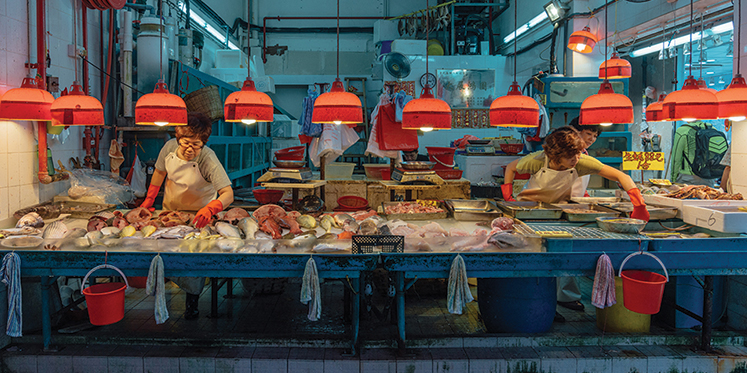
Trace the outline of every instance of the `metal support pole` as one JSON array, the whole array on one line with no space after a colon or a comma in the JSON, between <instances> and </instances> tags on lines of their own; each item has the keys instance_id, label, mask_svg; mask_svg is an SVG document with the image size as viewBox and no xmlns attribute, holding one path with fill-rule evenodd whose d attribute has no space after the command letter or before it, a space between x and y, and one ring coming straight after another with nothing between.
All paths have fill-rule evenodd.
<instances>
[{"instance_id":1,"label":"metal support pole","mask_svg":"<svg viewBox=\"0 0 747 373\"><path fill-rule=\"evenodd\" d=\"M41 312L42 322L43 348L46 351L50 349L51 341L51 331L50 308L49 292L52 282L52 277L46 276L41 276L41 296L42 314Z\"/></svg>"},{"instance_id":2,"label":"metal support pole","mask_svg":"<svg viewBox=\"0 0 747 373\"><path fill-rule=\"evenodd\" d=\"M405 281L404 272L399 271L395 273L396 297L398 335L398 339L397 341L400 354L404 354L406 349L405 326Z\"/></svg>"},{"instance_id":3,"label":"metal support pole","mask_svg":"<svg viewBox=\"0 0 747 373\"><path fill-rule=\"evenodd\" d=\"M712 323L713 291L713 276L705 276L704 295L702 328L701 345L701 349L706 352L711 352Z\"/></svg>"}]
</instances>

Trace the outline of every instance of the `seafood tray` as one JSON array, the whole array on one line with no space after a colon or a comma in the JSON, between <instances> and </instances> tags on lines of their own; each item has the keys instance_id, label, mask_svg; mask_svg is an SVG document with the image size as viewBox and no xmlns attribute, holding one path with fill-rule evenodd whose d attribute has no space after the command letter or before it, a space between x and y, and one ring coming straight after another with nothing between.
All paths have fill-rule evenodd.
<instances>
[{"instance_id":1,"label":"seafood tray","mask_svg":"<svg viewBox=\"0 0 747 373\"><path fill-rule=\"evenodd\" d=\"M590 226L556 225L550 224L544 225L532 224L530 229L534 232L553 232L555 233L566 232L565 238L569 233L572 238L583 239L645 239L645 236L638 234L629 234L608 232L596 227Z\"/></svg>"},{"instance_id":2,"label":"seafood tray","mask_svg":"<svg viewBox=\"0 0 747 373\"><path fill-rule=\"evenodd\" d=\"M614 197L571 197L571 201L577 203L597 204L608 203L613 203L620 202L622 198Z\"/></svg>"},{"instance_id":3,"label":"seafood tray","mask_svg":"<svg viewBox=\"0 0 747 373\"><path fill-rule=\"evenodd\" d=\"M445 202L447 208L452 214L455 220L468 221L491 221L496 218L503 216L502 211L497 207L493 201L485 200L476 200L452 199Z\"/></svg>"},{"instance_id":4,"label":"seafood tray","mask_svg":"<svg viewBox=\"0 0 747 373\"><path fill-rule=\"evenodd\" d=\"M555 206L562 209L567 220L573 222L590 222L595 221L597 217L617 217L621 215L621 212L609 208L594 204L575 204L555 204Z\"/></svg>"},{"instance_id":5,"label":"seafood tray","mask_svg":"<svg viewBox=\"0 0 747 373\"><path fill-rule=\"evenodd\" d=\"M57 202L47 202L19 210L14 213L14 217L18 219L31 212L36 212L44 219L54 219L58 217L62 214L70 214L70 218L78 218L87 219L100 212L114 209L116 205L112 204L102 204L68 201L61 201Z\"/></svg>"},{"instance_id":6,"label":"seafood tray","mask_svg":"<svg viewBox=\"0 0 747 373\"><path fill-rule=\"evenodd\" d=\"M650 220L665 220L675 218L678 212L678 209L673 207L661 206L651 204L646 206L650 216ZM618 203L613 203L609 204L603 203L602 206L622 212L625 217L629 217L633 210L633 205L629 202L620 202Z\"/></svg>"},{"instance_id":7,"label":"seafood tray","mask_svg":"<svg viewBox=\"0 0 747 373\"><path fill-rule=\"evenodd\" d=\"M443 219L447 218L448 214L447 210L444 206L442 202L438 202L438 207L444 210L443 212L431 213L410 213L388 214L385 213L386 207L391 206L396 206L399 202L383 202L381 208L380 215L384 216L388 220L400 219L401 220L428 220Z\"/></svg>"},{"instance_id":8,"label":"seafood tray","mask_svg":"<svg viewBox=\"0 0 747 373\"><path fill-rule=\"evenodd\" d=\"M563 210L550 204L541 202L521 201L514 201L510 202L505 201L501 202L498 202L498 206L508 215L518 219L551 220L560 219L563 213Z\"/></svg>"},{"instance_id":9,"label":"seafood tray","mask_svg":"<svg viewBox=\"0 0 747 373\"><path fill-rule=\"evenodd\" d=\"M358 254L377 253L381 252L390 253L400 253L404 252L404 236L386 235L354 235L352 238L352 254Z\"/></svg>"}]
</instances>

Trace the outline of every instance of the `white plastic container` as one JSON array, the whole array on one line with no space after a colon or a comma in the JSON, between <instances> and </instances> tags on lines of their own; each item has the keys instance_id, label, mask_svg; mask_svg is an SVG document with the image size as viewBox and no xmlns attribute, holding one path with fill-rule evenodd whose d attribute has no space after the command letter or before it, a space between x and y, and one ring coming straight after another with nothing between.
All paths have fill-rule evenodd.
<instances>
[{"instance_id":1,"label":"white plastic container","mask_svg":"<svg viewBox=\"0 0 747 373\"><path fill-rule=\"evenodd\" d=\"M216 50L215 63L215 67L221 69L221 68L232 69L246 69L248 61L245 55L241 50L220 49Z\"/></svg>"},{"instance_id":2,"label":"white plastic container","mask_svg":"<svg viewBox=\"0 0 747 373\"><path fill-rule=\"evenodd\" d=\"M713 206L747 206L747 200L711 200L689 199L679 199L667 197L657 194L653 195L643 194L644 201L648 204L676 207L679 211L676 217L684 219L684 206L691 206L706 207Z\"/></svg>"},{"instance_id":3,"label":"white plastic container","mask_svg":"<svg viewBox=\"0 0 747 373\"><path fill-rule=\"evenodd\" d=\"M352 179L352 174L355 167L355 163L334 162L327 165L325 169L325 180L348 180Z\"/></svg>"},{"instance_id":4,"label":"white plastic container","mask_svg":"<svg viewBox=\"0 0 747 373\"><path fill-rule=\"evenodd\" d=\"M685 205L682 210L682 220L686 223L724 233L742 233L747 232L747 211L739 211L740 206L707 206ZM717 201L720 202L733 202L731 201Z\"/></svg>"}]
</instances>

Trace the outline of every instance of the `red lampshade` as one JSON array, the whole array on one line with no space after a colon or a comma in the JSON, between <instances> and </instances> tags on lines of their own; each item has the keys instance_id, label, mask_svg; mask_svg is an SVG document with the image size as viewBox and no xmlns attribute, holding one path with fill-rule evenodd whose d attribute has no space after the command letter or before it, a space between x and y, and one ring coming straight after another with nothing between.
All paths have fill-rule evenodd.
<instances>
[{"instance_id":1,"label":"red lampshade","mask_svg":"<svg viewBox=\"0 0 747 373\"><path fill-rule=\"evenodd\" d=\"M65 95L58 98L53 102L50 109L52 116L52 125L57 126L99 126L104 124L104 116L102 104L99 100L84 93L81 86L78 82L73 82L70 92Z\"/></svg>"},{"instance_id":2,"label":"red lampshade","mask_svg":"<svg viewBox=\"0 0 747 373\"><path fill-rule=\"evenodd\" d=\"M354 94L344 90L342 82L336 77L329 92L321 94L315 101L312 116L312 122L317 123L323 123L346 124L352 127L359 123L363 123L362 107L360 99Z\"/></svg>"},{"instance_id":3,"label":"red lampshade","mask_svg":"<svg viewBox=\"0 0 747 373\"><path fill-rule=\"evenodd\" d=\"M515 80L511 86L506 96L500 97L494 100L490 108L490 125L502 127L536 127L539 123L539 106L535 100L522 94L518 84Z\"/></svg>"},{"instance_id":4,"label":"red lampshade","mask_svg":"<svg viewBox=\"0 0 747 373\"><path fill-rule=\"evenodd\" d=\"M662 122L670 120L664 116L663 106L663 102L666 96L665 94L660 94L657 102L650 104L646 109L646 122Z\"/></svg>"},{"instance_id":5,"label":"red lampshade","mask_svg":"<svg viewBox=\"0 0 747 373\"><path fill-rule=\"evenodd\" d=\"M154 92L143 96L137 101L135 111L135 123L141 125L153 125L162 126L169 125L174 126L183 125L187 125L187 109L184 100L180 97L174 94L170 94L163 80L160 78L155 87Z\"/></svg>"},{"instance_id":6,"label":"red lampshade","mask_svg":"<svg viewBox=\"0 0 747 373\"><path fill-rule=\"evenodd\" d=\"M227 98L224 105L224 120L227 122L243 122L247 124L251 124L257 122L272 122L274 117L273 103L271 99L267 94L257 91L253 80L248 76L241 90L230 94Z\"/></svg>"},{"instance_id":7,"label":"red lampshade","mask_svg":"<svg viewBox=\"0 0 747 373\"><path fill-rule=\"evenodd\" d=\"M719 118L727 118L733 121L741 121L747 119L747 85L744 78L738 73L732 80L729 86L725 89L716 93L719 103Z\"/></svg>"},{"instance_id":8,"label":"red lampshade","mask_svg":"<svg viewBox=\"0 0 747 373\"><path fill-rule=\"evenodd\" d=\"M719 103L715 94L706 90L699 89L697 82L693 76L689 76L685 81L681 90L670 93L664 101L663 105L664 115L668 116L671 120L682 120L687 122L691 122L697 120L706 120L717 119L719 116Z\"/></svg>"},{"instance_id":9,"label":"red lampshade","mask_svg":"<svg viewBox=\"0 0 747 373\"><path fill-rule=\"evenodd\" d=\"M569 38L568 48L573 50L577 52L586 54L591 53L594 47L598 40L596 36L590 32L590 28L586 25L582 30L573 32Z\"/></svg>"},{"instance_id":10,"label":"red lampshade","mask_svg":"<svg viewBox=\"0 0 747 373\"><path fill-rule=\"evenodd\" d=\"M620 58L617 52L613 52L612 57L601 64L599 68L599 79L617 79L630 78L632 74L632 70L630 62L624 59Z\"/></svg>"},{"instance_id":11,"label":"red lampshade","mask_svg":"<svg viewBox=\"0 0 747 373\"><path fill-rule=\"evenodd\" d=\"M418 99L414 99L408 102L403 109L402 120L402 128L427 131L434 130L447 130L451 129L451 109L447 103L443 100L434 98L430 91L430 87L426 86L423 92Z\"/></svg>"},{"instance_id":12,"label":"red lampshade","mask_svg":"<svg viewBox=\"0 0 747 373\"><path fill-rule=\"evenodd\" d=\"M2 97L0 101L0 119L8 120L27 121L52 121L52 116L50 110L54 97L48 92L38 88L36 81L32 78L24 78L21 87L9 90Z\"/></svg>"},{"instance_id":13,"label":"red lampshade","mask_svg":"<svg viewBox=\"0 0 747 373\"><path fill-rule=\"evenodd\" d=\"M598 94L593 95L585 99L581 105L579 123L582 125L604 125L632 123L634 118L633 107L631 100L625 95L615 93L610 84L606 79L601 85Z\"/></svg>"},{"instance_id":14,"label":"red lampshade","mask_svg":"<svg viewBox=\"0 0 747 373\"><path fill-rule=\"evenodd\" d=\"M697 82L699 89L704 90L706 90L715 94L717 93L717 90L713 89L714 88L709 88L705 80L702 77L698 79Z\"/></svg>"}]
</instances>

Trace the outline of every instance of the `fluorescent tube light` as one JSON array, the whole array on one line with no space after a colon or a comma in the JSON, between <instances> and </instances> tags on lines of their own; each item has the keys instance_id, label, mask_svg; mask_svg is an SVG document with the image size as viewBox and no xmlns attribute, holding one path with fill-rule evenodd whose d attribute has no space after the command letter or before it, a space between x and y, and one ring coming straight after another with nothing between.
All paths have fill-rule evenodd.
<instances>
[{"instance_id":1,"label":"fluorescent tube light","mask_svg":"<svg viewBox=\"0 0 747 373\"><path fill-rule=\"evenodd\" d=\"M659 43L646 47L637 49L630 53L630 57L638 57L657 52L662 49L662 44L666 48L686 44L690 42L690 34L688 34L674 39L668 42ZM728 22L723 24L715 26L711 29L715 35L728 32L733 30L733 22ZM692 40L695 41L700 40L701 36L700 32L692 33Z\"/></svg>"},{"instance_id":2,"label":"fluorescent tube light","mask_svg":"<svg viewBox=\"0 0 747 373\"><path fill-rule=\"evenodd\" d=\"M507 36L503 40L504 44L508 43L515 39L516 37L520 36L528 31L533 27L537 25L548 18L547 12L543 12L539 14L533 18L528 22L519 27L513 32Z\"/></svg>"},{"instance_id":3,"label":"fluorescent tube light","mask_svg":"<svg viewBox=\"0 0 747 373\"><path fill-rule=\"evenodd\" d=\"M190 10L190 16L191 20L196 24L207 31L212 36L221 44L225 45L227 44L230 49L235 50L240 50L237 46L229 40L227 40L226 34L220 31L213 26L207 22L201 17L193 10ZM179 2L179 8L182 12L186 14L186 6L183 2Z\"/></svg>"}]
</instances>

